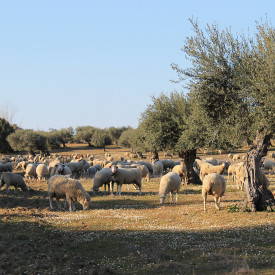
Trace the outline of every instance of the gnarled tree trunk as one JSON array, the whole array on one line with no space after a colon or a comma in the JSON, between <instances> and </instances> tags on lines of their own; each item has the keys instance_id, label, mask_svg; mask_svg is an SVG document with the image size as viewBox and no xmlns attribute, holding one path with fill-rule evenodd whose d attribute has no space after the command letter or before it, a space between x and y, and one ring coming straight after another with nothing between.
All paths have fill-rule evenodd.
<instances>
[{"instance_id":1,"label":"gnarled tree trunk","mask_svg":"<svg viewBox=\"0 0 275 275\"><path fill-rule=\"evenodd\" d=\"M259 211L270 210L275 210L275 202L274 197L271 191L267 189L267 186L261 181L260 172L260 162L263 156L267 155L267 148L270 143L270 135L266 135L266 130L262 130L257 134L256 144L250 148L246 156L244 167L245 173L244 181L246 196L240 204L242 210Z\"/></svg>"},{"instance_id":2,"label":"gnarled tree trunk","mask_svg":"<svg viewBox=\"0 0 275 275\"><path fill-rule=\"evenodd\" d=\"M196 149L191 149L193 150L187 150L179 153L179 157L183 159L187 170L187 184L192 184L190 183L197 184L202 184L202 183L199 176L198 175L194 170L193 168L193 164L196 158Z\"/></svg>"}]
</instances>

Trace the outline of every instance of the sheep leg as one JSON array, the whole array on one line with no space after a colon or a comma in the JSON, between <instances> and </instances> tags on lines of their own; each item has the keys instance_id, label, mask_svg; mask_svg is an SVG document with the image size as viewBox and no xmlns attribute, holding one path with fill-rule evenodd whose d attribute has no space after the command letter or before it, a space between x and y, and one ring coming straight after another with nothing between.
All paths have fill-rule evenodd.
<instances>
[{"instance_id":1,"label":"sheep leg","mask_svg":"<svg viewBox=\"0 0 275 275\"><path fill-rule=\"evenodd\" d=\"M215 196L214 199L215 203L215 207L219 210L220 210L219 203L219 198Z\"/></svg>"},{"instance_id":2,"label":"sheep leg","mask_svg":"<svg viewBox=\"0 0 275 275\"><path fill-rule=\"evenodd\" d=\"M119 194L121 197L121 190L122 184L119 184Z\"/></svg>"},{"instance_id":3,"label":"sheep leg","mask_svg":"<svg viewBox=\"0 0 275 275\"><path fill-rule=\"evenodd\" d=\"M139 195L142 195L142 185L140 183L139 188Z\"/></svg>"},{"instance_id":4,"label":"sheep leg","mask_svg":"<svg viewBox=\"0 0 275 275\"><path fill-rule=\"evenodd\" d=\"M6 194L10 193L9 192L9 183L7 181L6 186L5 190L6 188Z\"/></svg>"},{"instance_id":5,"label":"sheep leg","mask_svg":"<svg viewBox=\"0 0 275 275\"><path fill-rule=\"evenodd\" d=\"M173 191L171 191L171 203L174 203L173 196Z\"/></svg>"},{"instance_id":6,"label":"sheep leg","mask_svg":"<svg viewBox=\"0 0 275 275\"><path fill-rule=\"evenodd\" d=\"M73 205L72 200L70 197L69 199L67 199L69 203L69 211L72 212L73 208L71 207L73 207L72 203Z\"/></svg>"},{"instance_id":7,"label":"sheep leg","mask_svg":"<svg viewBox=\"0 0 275 275\"><path fill-rule=\"evenodd\" d=\"M204 207L204 211L206 211L206 203L207 197L207 193L203 194Z\"/></svg>"},{"instance_id":8,"label":"sheep leg","mask_svg":"<svg viewBox=\"0 0 275 275\"><path fill-rule=\"evenodd\" d=\"M50 194L49 199L50 209L53 210L52 200L52 196Z\"/></svg>"},{"instance_id":9,"label":"sheep leg","mask_svg":"<svg viewBox=\"0 0 275 275\"><path fill-rule=\"evenodd\" d=\"M60 202L59 198L56 198L57 205L59 210L62 210L60 203Z\"/></svg>"}]
</instances>

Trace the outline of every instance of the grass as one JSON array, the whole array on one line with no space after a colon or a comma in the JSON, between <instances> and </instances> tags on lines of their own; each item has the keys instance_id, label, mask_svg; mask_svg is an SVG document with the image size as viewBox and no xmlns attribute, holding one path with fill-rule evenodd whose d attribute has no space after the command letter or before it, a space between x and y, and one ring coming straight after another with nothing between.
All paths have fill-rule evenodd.
<instances>
[{"instance_id":1,"label":"grass","mask_svg":"<svg viewBox=\"0 0 275 275\"><path fill-rule=\"evenodd\" d=\"M209 196L207 202L207 212L203 212L203 204L201 196L201 186L189 185L181 189L179 200L176 204L170 204L170 198L166 198L165 205L161 206L157 195L159 180L154 179L143 184L143 195L139 196L137 191L131 185L129 190L122 188L122 196L100 194L94 197L91 191L92 183L89 179L80 179L82 184L92 197L91 209L83 211L77 203L77 211L72 213L61 211L50 211L48 200L46 183L33 180L26 181L33 191L6 194L4 190L0 190L0 274L7 274L194 274L275 274L275 212L239 212L237 205L245 194L228 182L226 194L221 203L221 211L215 210L213 198ZM268 175L271 182L270 190L275 191L275 175Z\"/></svg>"}]
</instances>

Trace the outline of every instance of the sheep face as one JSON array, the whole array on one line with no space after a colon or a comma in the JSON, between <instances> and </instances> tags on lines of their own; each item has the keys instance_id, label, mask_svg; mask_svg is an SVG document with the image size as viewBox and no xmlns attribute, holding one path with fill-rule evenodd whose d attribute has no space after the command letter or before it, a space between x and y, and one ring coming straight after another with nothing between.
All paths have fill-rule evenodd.
<instances>
[{"instance_id":1,"label":"sheep face","mask_svg":"<svg viewBox=\"0 0 275 275\"><path fill-rule=\"evenodd\" d=\"M117 171L118 167L116 165L112 165L111 167L111 171L114 175Z\"/></svg>"},{"instance_id":2,"label":"sheep face","mask_svg":"<svg viewBox=\"0 0 275 275\"><path fill-rule=\"evenodd\" d=\"M91 200L87 199L85 199L82 201L81 202L83 209L84 210L88 210L90 206L91 202Z\"/></svg>"},{"instance_id":3,"label":"sheep face","mask_svg":"<svg viewBox=\"0 0 275 275\"><path fill-rule=\"evenodd\" d=\"M162 196L164 197L160 197L160 204L164 204L164 203L166 196Z\"/></svg>"}]
</instances>

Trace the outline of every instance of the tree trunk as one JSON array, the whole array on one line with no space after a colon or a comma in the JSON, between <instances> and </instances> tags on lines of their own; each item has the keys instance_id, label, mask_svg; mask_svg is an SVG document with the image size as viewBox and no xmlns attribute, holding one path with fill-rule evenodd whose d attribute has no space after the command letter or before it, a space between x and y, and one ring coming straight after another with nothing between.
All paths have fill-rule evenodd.
<instances>
[{"instance_id":1,"label":"tree trunk","mask_svg":"<svg viewBox=\"0 0 275 275\"><path fill-rule=\"evenodd\" d=\"M268 210L270 211L275 210L275 202L274 197L271 191L267 189L266 184L261 181L260 170L260 162L263 156L267 155L267 148L270 143L270 137L272 136L266 134L266 130L261 130L257 135L256 144L251 147L250 148L246 156L244 166L244 183L246 194L246 196L240 204L241 210L260 211Z\"/></svg>"},{"instance_id":2,"label":"tree trunk","mask_svg":"<svg viewBox=\"0 0 275 275\"><path fill-rule=\"evenodd\" d=\"M202 183L199 176L198 175L194 170L193 168L193 164L196 158L196 149L191 149L193 150L187 150L180 153L179 152L179 157L183 159L187 170L187 184L192 184L190 183L197 184L202 184Z\"/></svg>"}]
</instances>

